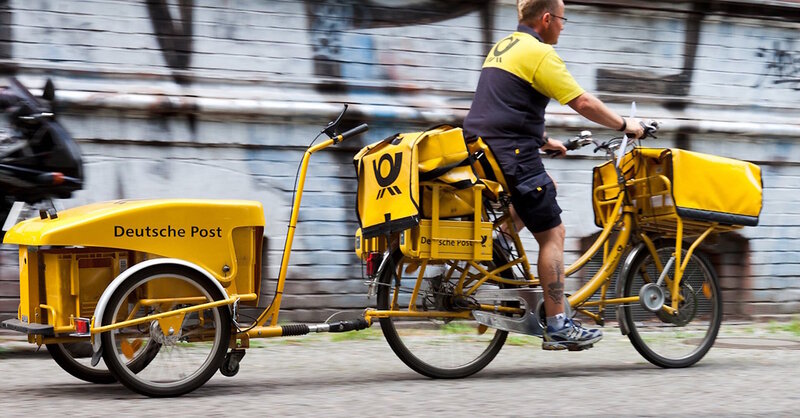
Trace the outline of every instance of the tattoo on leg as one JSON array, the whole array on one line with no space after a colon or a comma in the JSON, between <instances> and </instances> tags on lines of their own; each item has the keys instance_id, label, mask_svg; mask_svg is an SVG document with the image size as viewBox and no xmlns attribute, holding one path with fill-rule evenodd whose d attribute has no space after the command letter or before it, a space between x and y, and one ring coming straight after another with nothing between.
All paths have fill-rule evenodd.
<instances>
[{"instance_id":1,"label":"tattoo on leg","mask_svg":"<svg viewBox=\"0 0 800 418\"><path fill-rule=\"evenodd\" d=\"M553 273L556 278L557 281L561 281L563 277L563 262L560 260L554 260L555 264L553 268Z\"/></svg>"},{"instance_id":2,"label":"tattoo on leg","mask_svg":"<svg viewBox=\"0 0 800 418\"><path fill-rule=\"evenodd\" d=\"M555 277L555 282L548 284L548 295L553 302L560 305L562 303L564 292L564 282L562 281L563 275L563 262L560 258L555 258L553 266L553 273Z\"/></svg>"},{"instance_id":3,"label":"tattoo on leg","mask_svg":"<svg viewBox=\"0 0 800 418\"><path fill-rule=\"evenodd\" d=\"M548 285L548 297L556 304L561 305L563 300L564 290L564 283L559 280Z\"/></svg>"}]
</instances>

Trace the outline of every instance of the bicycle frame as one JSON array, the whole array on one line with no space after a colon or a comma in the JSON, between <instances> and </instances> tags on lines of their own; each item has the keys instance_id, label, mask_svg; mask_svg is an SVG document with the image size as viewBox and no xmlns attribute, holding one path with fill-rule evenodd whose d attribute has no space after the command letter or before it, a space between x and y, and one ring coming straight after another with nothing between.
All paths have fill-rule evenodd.
<instances>
[{"instance_id":1,"label":"bicycle frame","mask_svg":"<svg viewBox=\"0 0 800 418\"><path fill-rule=\"evenodd\" d=\"M275 295L273 301L259 316L254 325L247 330L236 335L232 338L242 338L277 337L286 335L284 329L278 325L278 319L293 243L309 162L311 155L330 146L342 141L346 133L327 140L306 150L302 159L295 195L290 218ZM269 325L265 325L269 320Z\"/></svg>"}]
</instances>

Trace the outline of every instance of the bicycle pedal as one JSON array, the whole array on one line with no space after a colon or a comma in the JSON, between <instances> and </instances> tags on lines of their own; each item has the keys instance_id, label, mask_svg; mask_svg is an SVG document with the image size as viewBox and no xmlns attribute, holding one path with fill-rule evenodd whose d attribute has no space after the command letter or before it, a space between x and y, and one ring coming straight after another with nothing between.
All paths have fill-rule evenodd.
<instances>
[{"instance_id":1,"label":"bicycle pedal","mask_svg":"<svg viewBox=\"0 0 800 418\"><path fill-rule=\"evenodd\" d=\"M572 344L568 343L548 345L543 343L542 349L546 351L561 351L565 350L574 352L577 351L582 351L587 350L593 347L593 343L588 345L580 346L576 344Z\"/></svg>"},{"instance_id":2,"label":"bicycle pedal","mask_svg":"<svg viewBox=\"0 0 800 418\"><path fill-rule=\"evenodd\" d=\"M570 345L567 347L568 351L582 351L587 350L593 347L593 344L590 344L582 346L574 345Z\"/></svg>"},{"instance_id":3,"label":"bicycle pedal","mask_svg":"<svg viewBox=\"0 0 800 418\"><path fill-rule=\"evenodd\" d=\"M547 345L543 344L542 346L542 350L547 351L562 351L566 349L567 349L567 347L563 345Z\"/></svg>"}]
</instances>

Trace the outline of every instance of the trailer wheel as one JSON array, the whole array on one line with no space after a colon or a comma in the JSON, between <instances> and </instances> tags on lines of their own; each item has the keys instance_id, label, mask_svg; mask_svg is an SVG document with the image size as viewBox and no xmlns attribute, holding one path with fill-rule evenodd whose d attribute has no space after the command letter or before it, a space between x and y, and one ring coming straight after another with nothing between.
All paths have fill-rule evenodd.
<instances>
[{"instance_id":1,"label":"trailer wheel","mask_svg":"<svg viewBox=\"0 0 800 418\"><path fill-rule=\"evenodd\" d=\"M113 325L120 322L134 320L131 325L102 333L103 358L112 374L124 385L135 392L153 397L164 397L177 396L190 392L204 384L219 368L225 356L229 344L231 328L231 316L229 308L225 305L134 323L139 319L158 314L171 312L226 298L212 281L197 270L178 265L162 264L143 269L131 275L112 295L103 313L103 324ZM160 347L151 362L139 372L129 366L129 360L137 356L139 350L155 342ZM135 346L130 341L140 341Z\"/></svg>"},{"instance_id":2,"label":"trailer wheel","mask_svg":"<svg viewBox=\"0 0 800 418\"><path fill-rule=\"evenodd\" d=\"M108 384L116 382L116 378L109 372L104 363L100 363L96 366L91 366L92 347L90 343L86 342L80 342L78 343L70 343L46 344L46 348L55 362L65 371L71 375L81 380L92 383L101 384Z\"/></svg>"}]
</instances>

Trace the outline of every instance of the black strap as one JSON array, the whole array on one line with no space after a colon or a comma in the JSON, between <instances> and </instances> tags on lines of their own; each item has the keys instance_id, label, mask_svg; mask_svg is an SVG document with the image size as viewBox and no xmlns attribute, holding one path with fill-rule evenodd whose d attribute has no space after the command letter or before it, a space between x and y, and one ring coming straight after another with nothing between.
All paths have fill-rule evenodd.
<instances>
[{"instance_id":1,"label":"black strap","mask_svg":"<svg viewBox=\"0 0 800 418\"><path fill-rule=\"evenodd\" d=\"M482 151L476 155L476 159L481 166L484 172L485 178L493 181L500 182L496 174L495 169L492 165L487 155Z\"/></svg>"}]
</instances>

